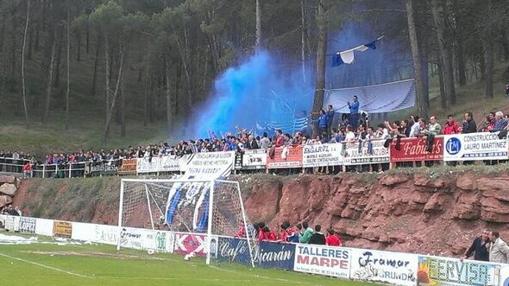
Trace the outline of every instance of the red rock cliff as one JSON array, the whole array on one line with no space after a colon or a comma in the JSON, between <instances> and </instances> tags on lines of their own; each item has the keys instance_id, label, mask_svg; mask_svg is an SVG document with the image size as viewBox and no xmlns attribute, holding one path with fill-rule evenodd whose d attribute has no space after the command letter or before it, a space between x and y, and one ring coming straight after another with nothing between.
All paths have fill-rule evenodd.
<instances>
[{"instance_id":1,"label":"red rock cliff","mask_svg":"<svg viewBox=\"0 0 509 286\"><path fill-rule=\"evenodd\" d=\"M400 173L379 175L371 174L343 174L336 176L315 176L311 175L284 177L268 175L244 176L236 178L241 182L247 212L252 222L267 222L274 228L286 219L294 224L307 220L311 225L320 224L325 228L332 227L343 234L348 246L407 251L421 253L456 255L461 254L475 236L484 228L501 231L502 237L509 241L509 173L494 175L480 175L472 173L449 174L442 176L417 175ZM117 224L119 178L106 178L47 180L36 179L21 182L13 203L22 207L25 214L42 217L109 224Z\"/></svg>"},{"instance_id":2,"label":"red rock cliff","mask_svg":"<svg viewBox=\"0 0 509 286\"><path fill-rule=\"evenodd\" d=\"M367 175L343 174L339 176L302 176L290 179L281 178L279 184L252 183L252 191L246 200L246 206L251 220L268 222L274 228L287 218L292 223L309 221L311 225L320 224L324 227L331 227L340 232L348 239L347 245L351 246L437 254L457 255L462 254L473 238L484 228L500 231L505 238L509 240L509 175L495 176L477 176L472 173L465 173L432 178L427 175L394 174L390 175Z\"/></svg>"}]
</instances>

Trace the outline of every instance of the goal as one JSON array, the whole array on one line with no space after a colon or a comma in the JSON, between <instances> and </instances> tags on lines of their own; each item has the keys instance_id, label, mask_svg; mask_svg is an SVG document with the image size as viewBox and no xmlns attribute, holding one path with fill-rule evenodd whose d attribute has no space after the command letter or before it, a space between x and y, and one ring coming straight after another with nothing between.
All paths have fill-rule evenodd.
<instances>
[{"instance_id":1,"label":"goal","mask_svg":"<svg viewBox=\"0 0 509 286\"><path fill-rule=\"evenodd\" d=\"M117 248L120 251L122 230L126 228L140 228L171 231L180 236L185 235L191 244L203 244L199 252L193 248L188 255L206 255L206 263L210 263L212 254L217 253L217 242L219 237L239 237L246 238L250 252L251 264L254 265L252 247L253 234L245 213L239 183L235 181L217 180L190 180L168 179L121 179L118 225L119 229Z\"/></svg>"}]
</instances>

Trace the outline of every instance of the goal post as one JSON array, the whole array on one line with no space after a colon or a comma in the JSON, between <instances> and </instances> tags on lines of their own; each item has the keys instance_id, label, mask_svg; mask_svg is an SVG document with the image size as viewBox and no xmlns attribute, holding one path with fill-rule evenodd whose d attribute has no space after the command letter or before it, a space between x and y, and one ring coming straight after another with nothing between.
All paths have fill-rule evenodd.
<instances>
[{"instance_id":1,"label":"goal post","mask_svg":"<svg viewBox=\"0 0 509 286\"><path fill-rule=\"evenodd\" d=\"M220 237L237 237L241 233L242 238L246 238L252 266L254 267L252 242L253 236L248 219L245 212L239 183L235 181L219 180L145 179L122 179L120 186L119 211L118 218L118 234L117 249L120 250L122 246L122 235L126 228L144 228L149 229L171 231L179 235L185 235L194 241L190 244L202 244L200 255L206 255L206 263L210 265L212 254L217 254L217 249L212 249L212 238L216 241L215 248ZM193 249L189 255L193 256L196 254Z\"/></svg>"}]
</instances>

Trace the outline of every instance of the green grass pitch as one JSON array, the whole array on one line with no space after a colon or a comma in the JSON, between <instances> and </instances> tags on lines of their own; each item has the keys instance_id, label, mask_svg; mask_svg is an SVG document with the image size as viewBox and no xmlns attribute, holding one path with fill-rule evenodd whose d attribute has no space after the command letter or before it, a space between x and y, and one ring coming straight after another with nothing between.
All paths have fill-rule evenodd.
<instances>
[{"instance_id":1,"label":"green grass pitch","mask_svg":"<svg viewBox=\"0 0 509 286\"><path fill-rule=\"evenodd\" d=\"M18 286L37 285L50 285L54 286L69 285L102 285L106 286L123 285L135 286L168 285L216 285L220 286L239 285L250 286L261 285L265 286L270 285L375 285L368 283L347 281L331 278L279 270L255 269L240 265L228 264L218 264L206 265L203 258L194 258L190 261L185 261L181 256L166 254L156 254L150 255L146 252L124 249L119 252L112 246L89 244L72 245L74 244L59 245L53 241L47 240L39 243L22 245L0 245L0 273L1 285Z\"/></svg>"}]
</instances>

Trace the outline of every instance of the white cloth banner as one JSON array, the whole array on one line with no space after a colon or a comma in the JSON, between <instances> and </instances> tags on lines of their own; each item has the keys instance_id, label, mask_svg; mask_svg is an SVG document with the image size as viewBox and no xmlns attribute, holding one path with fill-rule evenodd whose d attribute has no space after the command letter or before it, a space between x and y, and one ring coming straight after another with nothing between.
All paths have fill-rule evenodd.
<instances>
[{"instance_id":1,"label":"white cloth banner","mask_svg":"<svg viewBox=\"0 0 509 286\"><path fill-rule=\"evenodd\" d=\"M176 172L180 171L180 158L173 156L163 156L159 157L154 157L150 160L147 158L137 158L137 173L146 173L169 172Z\"/></svg>"},{"instance_id":2,"label":"white cloth banner","mask_svg":"<svg viewBox=\"0 0 509 286\"><path fill-rule=\"evenodd\" d=\"M372 140L371 143L372 144L371 151L367 141L362 142L362 146L359 149L359 142L351 143L345 143L345 152L343 153L345 165L358 165L371 164L388 163L390 162L389 149L384 147L385 140Z\"/></svg>"},{"instance_id":3,"label":"white cloth banner","mask_svg":"<svg viewBox=\"0 0 509 286\"><path fill-rule=\"evenodd\" d=\"M508 160L508 148L507 139L498 139L498 133L473 133L471 134L466 134L448 135L444 136L444 142L445 146L444 155L444 161L492 160Z\"/></svg>"},{"instance_id":4,"label":"white cloth banner","mask_svg":"<svg viewBox=\"0 0 509 286\"><path fill-rule=\"evenodd\" d=\"M350 279L377 282L384 282L393 285L415 286L417 282L417 277L416 277L418 261L418 256L413 254L408 254L380 251L357 249L352 249L350 276Z\"/></svg>"},{"instance_id":5,"label":"white cloth banner","mask_svg":"<svg viewBox=\"0 0 509 286\"><path fill-rule=\"evenodd\" d=\"M243 155L242 156L242 162L241 164L243 169L263 169L266 167L267 155L266 151L263 149L258 149L254 150L245 150Z\"/></svg>"},{"instance_id":6,"label":"white cloth banner","mask_svg":"<svg viewBox=\"0 0 509 286\"><path fill-rule=\"evenodd\" d=\"M295 250L294 271L337 277L345 279L349 279L349 275L351 256L351 250L346 248L321 246L319 245L313 245L297 244Z\"/></svg>"},{"instance_id":7,"label":"white cloth banner","mask_svg":"<svg viewBox=\"0 0 509 286\"><path fill-rule=\"evenodd\" d=\"M195 153L188 165L186 166L185 173L182 179L209 180L214 180L219 178L230 174L233 168L235 159L235 151L231 151L227 152L215 152Z\"/></svg>"},{"instance_id":8,"label":"white cloth banner","mask_svg":"<svg viewBox=\"0 0 509 286\"><path fill-rule=\"evenodd\" d=\"M332 166L343 165L343 158L341 155L342 143L329 143L331 144L307 145L303 146L303 167L311 167Z\"/></svg>"},{"instance_id":9,"label":"white cloth banner","mask_svg":"<svg viewBox=\"0 0 509 286\"><path fill-rule=\"evenodd\" d=\"M357 96L360 103L360 109L370 114L375 113L380 113L396 111L412 107L415 105L415 84L413 79L405 80L376 85L348 88L326 90L325 95L324 108L332 104L336 112L345 113L350 113L347 102L352 101L353 96Z\"/></svg>"}]
</instances>

